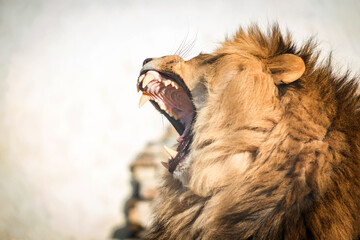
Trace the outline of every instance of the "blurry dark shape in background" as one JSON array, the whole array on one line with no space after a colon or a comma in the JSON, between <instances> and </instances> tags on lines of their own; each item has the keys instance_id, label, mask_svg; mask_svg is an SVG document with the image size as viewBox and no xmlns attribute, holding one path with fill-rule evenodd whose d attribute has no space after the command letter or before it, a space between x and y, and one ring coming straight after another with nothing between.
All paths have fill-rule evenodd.
<instances>
[{"instance_id":1,"label":"blurry dark shape in background","mask_svg":"<svg viewBox=\"0 0 360 240\"><path fill-rule=\"evenodd\" d=\"M141 239L141 232L149 226L151 220L152 206L153 199L155 198L157 191L157 186L159 186L161 177L163 171L168 171L161 165L161 161L165 161L168 157L162 147L164 145L168 146L176 142L176 134L174 129L170 128L159 141L148 143L135 159L130 166L131 174L132 195L126 202L124 206L124 212L126 220L125 225L118 228L112 233L112 238L117 239Z\"/></svg>"}]
</instances>

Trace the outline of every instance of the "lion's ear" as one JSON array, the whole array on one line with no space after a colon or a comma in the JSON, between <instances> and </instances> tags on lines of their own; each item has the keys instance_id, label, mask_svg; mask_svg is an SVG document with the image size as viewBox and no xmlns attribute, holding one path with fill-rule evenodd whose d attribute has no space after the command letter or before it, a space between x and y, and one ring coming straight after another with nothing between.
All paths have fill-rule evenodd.
<instances>
[{"instance_id":1,"label":"lion's ear","mask_svg":"<svg viewBox=\"0 0 360 240\"><path fill-rule=\"evenodd\" d=\"M271 58L268 62L268 66L271 72L273 78L276 85L283 84L283 83L288 84L300 78L303 74L305 70L305 64L303 60L299 57L295 55L291 54L284 54Z\"/></svg>"}]
</instances>

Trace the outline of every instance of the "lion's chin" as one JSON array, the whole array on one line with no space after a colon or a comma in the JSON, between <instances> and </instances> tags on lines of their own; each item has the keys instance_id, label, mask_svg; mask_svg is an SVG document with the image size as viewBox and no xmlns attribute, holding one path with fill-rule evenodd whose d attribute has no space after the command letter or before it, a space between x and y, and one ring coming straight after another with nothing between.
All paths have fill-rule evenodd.
<instances>
[{"instance_id":1,"label":"lion's chin","mask_svg":"<svg viewBox=\"0 0 360 240\"><path fill-rule=\"evenodd\" d=\"M173 173L174 178L180 181L184 187L188 187L188 186L190 179L190 165L191 159L190 155L188 155L179 163Z\"/></svg>"}]
</instances>

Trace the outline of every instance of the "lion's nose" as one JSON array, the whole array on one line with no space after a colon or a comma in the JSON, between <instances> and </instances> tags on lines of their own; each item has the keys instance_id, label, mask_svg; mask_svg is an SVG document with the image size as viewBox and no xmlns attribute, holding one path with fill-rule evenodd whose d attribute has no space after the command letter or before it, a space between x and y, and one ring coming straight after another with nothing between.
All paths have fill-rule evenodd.
<instances>
[{"instance_id":1,"label":"lion's nose","mask_svg":"<svg viewBox=\"0 0 360 240\"><path fill-rule=\"evenodd\" d=\"M143 62L143 66L147 63L151 61L153 58L146 58Z\"/></svg>"}]
</instances>

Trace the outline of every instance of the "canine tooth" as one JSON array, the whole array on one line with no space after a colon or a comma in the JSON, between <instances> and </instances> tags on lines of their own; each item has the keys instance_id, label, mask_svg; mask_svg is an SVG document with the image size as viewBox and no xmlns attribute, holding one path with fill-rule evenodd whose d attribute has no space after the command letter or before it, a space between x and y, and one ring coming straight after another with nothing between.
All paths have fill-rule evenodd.
<instances>
[{"instance_id":1,"label":"canine tooth","mask_svg":"<svg viewBox=\"0 0 360 240\"><path fill-rule=\"evenodd\" d=\"M140 99L139 103L139 107L142 107L147 101L151 99L152 98L148 95L149 94L143 93Z\"/></svg>"},{"instance_id":2,"label":"canine tooth","mask_svg":"<svg viewBox=\"0 0 360 240\"><path fill-rule=\"evenodd\" d=\"M142 82L142 87L145 88L148 84L150 82L156 78L151 74L147 74L144 78Z\"/></svg>"},{"instance_id":3,"label":"canine tooth","mask_svg":"<svg viewBox=\"0 0 360 240\"><path fill-rule=\"evenodd\" d=\"M161 161L161 163L167 170L169 168L169 164L167 162Z\"/></svg>"},{"instance_id":4,"label":"canine tooth","mask_svg":"<svg viewBox=\"0 0 360 240\"><path fill-rule=\"evenodd\" d=\"M175 158L178 153L177 151L170 148L165 145L164 144L164 148L167 153L171 158Z\"/></svg>"}]
</instances>

